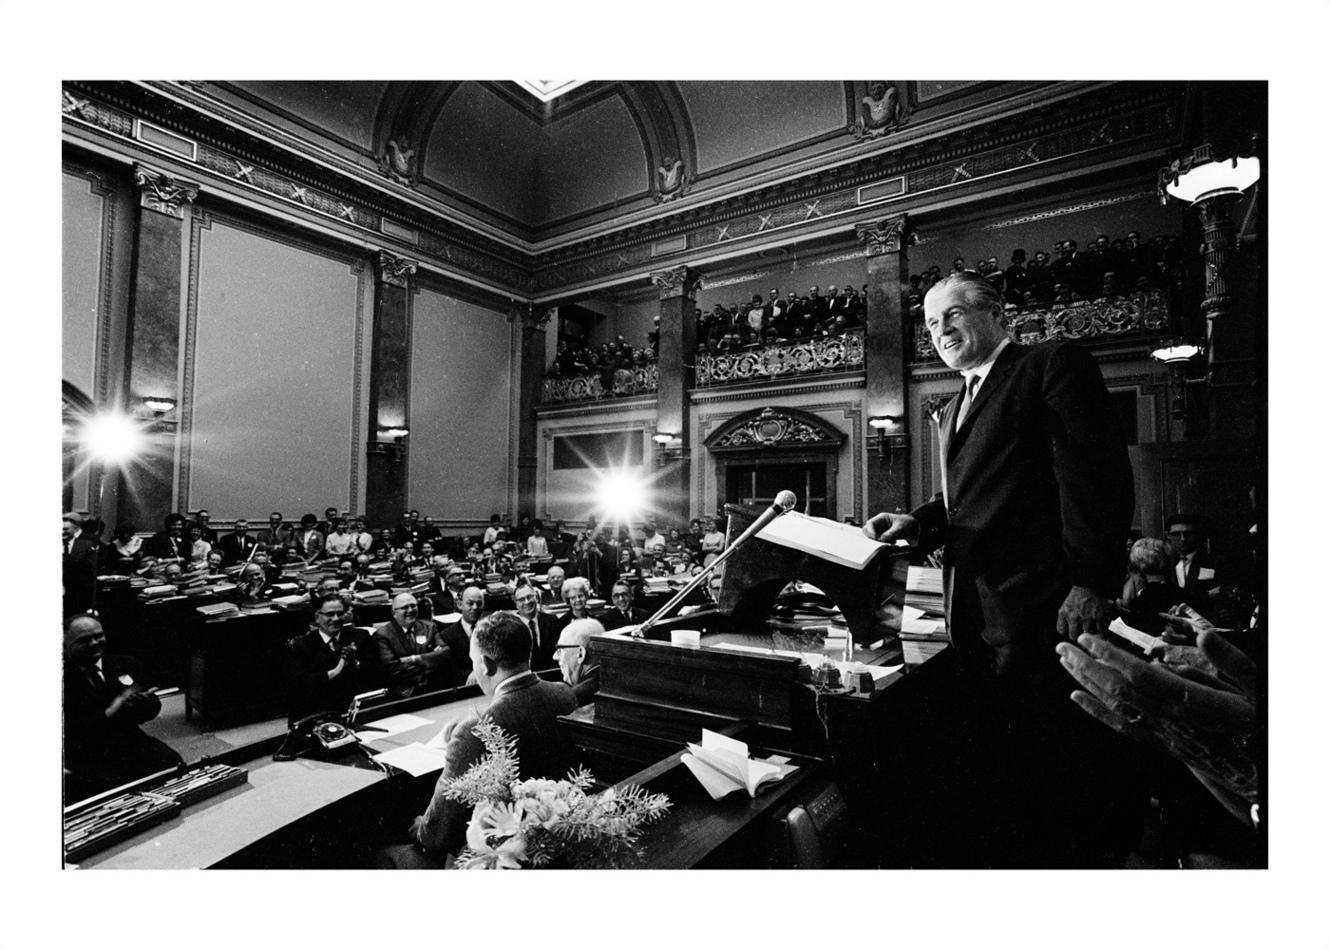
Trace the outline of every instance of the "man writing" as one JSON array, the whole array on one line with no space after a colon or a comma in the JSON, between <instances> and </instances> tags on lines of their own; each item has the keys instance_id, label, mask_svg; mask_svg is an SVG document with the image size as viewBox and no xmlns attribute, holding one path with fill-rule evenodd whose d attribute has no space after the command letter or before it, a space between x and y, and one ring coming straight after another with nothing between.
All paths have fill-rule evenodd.
<instances>
[{"instance_id":1,"label":"man writing","mask_svg":"<svg viewBox=\"0 0 1330 950\"><path fill-rule=\"evenodd\" d=\"M1067 697L1070 684L1052 648L1059 639L1104 632L1123 574L1121 538L1126 535L1133 509L1133 481L1120 425L1096 364L1081 348L1057 341L1026 347L1011 343L1003 326L1003 300L991 283L975 275L957 272L936 283L924 299L926 325L942 361L965 377L965 390L946 407L939 424L943 493L909 514L881 513L865 524L864 533L877 540L916 539L922 552L945 545L944 578L948 627L963 701L956 749L971 795L958 821L973 820L964 854L984 866L1071 866L1098 861L1115 843L1091 841L1090 827L1108 837L1115 831L1111 818L1131 797L1111 780L1120 746L1111 747L1087 731Z\"/></svg>"},{"instance_id":2,"label":"man writing","mask_svg":"<svg viewBox=\"0 0 1330 950\"><path fill-rule=\"evenodd\" d=\"M530 670L531 641L527 626L511 612L498 612L479 622L469 645L474 677L491 702L484 715L516 739L521 779L563 777L576 765L577 755L570 736L557 720L578 707L573 691L567 684L542 681ZM409 833L412 841L429 855L457 854L463 846L472 807L446 797L437 789L425 813L415 820ZM463 774L484 756L484 746L473 730L478 720L471 717L458 725L448 742L440 784Z\"/></svg>"}]
</instances>

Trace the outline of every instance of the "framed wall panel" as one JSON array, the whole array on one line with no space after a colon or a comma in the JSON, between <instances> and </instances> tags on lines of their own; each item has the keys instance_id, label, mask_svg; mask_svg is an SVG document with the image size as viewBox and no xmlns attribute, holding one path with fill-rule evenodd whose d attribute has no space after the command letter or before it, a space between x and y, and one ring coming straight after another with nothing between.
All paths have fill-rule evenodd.
<instances>
[{"instance_id":1,"label":"framed wall panel","mask_svg":"<svg viewBox=\"0 0 1330 950\"><path fill-rule=\"evenodd\" d=\"M184 345L180 503L184 511L207 506L220 521L239 516L262 517L277 509L290 519L331 506L351 510L360 503L363 442L364 323L369 286L367 265L355 256L345 256L226 217L195 212L191 232L190 269Z\"/></svg>"}]
</instances>

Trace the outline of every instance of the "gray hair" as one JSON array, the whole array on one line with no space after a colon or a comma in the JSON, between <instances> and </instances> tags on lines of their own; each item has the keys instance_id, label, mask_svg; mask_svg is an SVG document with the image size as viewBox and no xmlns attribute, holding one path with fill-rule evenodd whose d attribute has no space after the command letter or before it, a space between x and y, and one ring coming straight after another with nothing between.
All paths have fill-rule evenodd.
<instances>
[{"instance_id":1,"label":"gray hair","mask_svg":"<svg viewBox=\"0 0 1330 950\"><path fill-rule=\"evenodd\" d=\"M591 595L591 585L587 578L579 576L564 579L562 587L563 594L566 598L569 593L574 593L579 590L589 598Z\"/></svg>"},{"instance_id":2,"label":"gray hair","mask_svg":"<svg viewBox=\"0 0 1330 950\"><path fill-rule=\"evenodd\" d=\"M925 296L925 301L935 293L955 285L961 288L966 303L971 307L990 311L995 310L1001 317L1004 313L1004 301L1002 295L991 281L974 271L963 271L947 275L932 286Z\"/></svg>"},{"instance_id":3,"label":"gray hair","mask_svg":"<svg viewBox=\"0 0 1330 950\"><path fill-rule=\"evenodd\" d=\"M1154 538L1141 538L1134 543L1129 553L1129 563L1132 570L1142 574L1168 574L1172 572L1178 560L1178 553L1170 542Z\"/></svg>"}]
</instances>

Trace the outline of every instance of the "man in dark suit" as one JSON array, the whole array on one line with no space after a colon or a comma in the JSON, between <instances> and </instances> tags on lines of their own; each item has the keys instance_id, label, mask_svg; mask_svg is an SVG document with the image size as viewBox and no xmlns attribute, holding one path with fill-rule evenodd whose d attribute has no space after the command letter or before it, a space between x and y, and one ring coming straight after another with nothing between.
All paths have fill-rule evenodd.
<instances>
[{"instance_id":1,"label":"man in dark suit","mask_svg":"<svg viewBox=\"0 0 1330 950\"><path fill-rule=\"evenodd\" d=\"M962 821L970 821L962 858L982 866L1075 866L1100 861L1138 827L1138 791L1120 758L1127 749L1084 727L1097 725L1068 701L1074 683L1060 666L1053 647L1060 639L1103 634L1124 575L1124 545L1133 509L1132 475L1119 422L1096 364L1083 349L1057 341L1027 347L1010 342L1003 320L1003 300L991 283L976 275L960 273L941 280L925 297L926 324L940 358L965 376L965 390L946 407L939 424L944 491L909 514L877 514L863 529L874 539L914 538L924 552L945 544L944 575L948 629L958 673L960 725L953 739L968 789Z\"/></svg>"},{"instance_id":2,"label":"man in dark suit","mask_svg":"<svg viewBox=\"0 0 1330 950\"><path fill-rule=\"evenodd\" d=\"M417 693L459 685L466 680L468 643L455 624L440 629L434 622L419 619L419 606L414 594L402 593L392 600L392 620L376 627L373 636L380 664L387 678L390 692L394 698L403 698Z\"/></svg>"},{"instance_id":3,"label":"man in dark suit","mask_svg":"<svg viewBox=\"0 0 1330 950\"><path fill-rule=\"evenodd\" d=\"M633 607L633 591L630 585L621 580L614 583L611 592L611 597L614 607L601 616L600 621L608 631L622 627L642 624L650 615L645 609Z\"/></svg>"},{"instance_id":4,"label":"man in dark suit","mask_svg":"<svg viewBox=\"0 0 1330 950\"><path fill-rule=\"evenodd\" d=\"M1175 569L1175 580L1188 601L1203 605L1207 596L1218 589L1221 584L1233 584L1233 578L1229 576L1229 565L1224 558L1211 554L1207 548L1208 520L1202 516L1175 513L1166 520L1166 535L1178 551L1179 559Z\"/></svg>"},{"instance_id":5,"label":"man in dark suit","mask_svg":"<svg viewBox=\"0 0 1330 950\"><path fill-rule=\"evenodd\" d=\"M92 609L94 602L98 555L98 549L93 539L83 532L83 519L77 512L69 512L63 515L62 532L63 543L62 576L64 591L63 613L66 617Z\"/></svg>"},{"instance_id":6,"label":"man in dark suit","mask_svg":"<svg viewBox=\"0 0 1330 950\"><path fill-rule=\"evenodd\" d=\"M75 802L141 777L182 764L180 756L166 744L143 733L138 724L154 719L162 709L159 698L143 683L140 665L131 657L105 654L106 639L99 619L85 614L69 618L64 634L64 759L66 803Z\"/></svg>"},{"instance_id":7,"label":"man in dark suit","mask_svg":"<svg viewBox=\"0 0 1330 950\"><path fill-rule=\"evenodd\" d=\"M364 631L342 625L348 610L340 596L335 592L316 594L314 610L314 629L289 643L288 695L289 724L319 711L345 712L357 694L378 686L376 649Z\"/></svg>"},{"instance_id":8,"label":"man in dark suit","mask_svg":"<svg viewBox=\"0 0 1330 950\"><path fill-rule=\"evenodd\" d=\"M591 637L605 634L605 629L600 622L592 618L581 620L576 620L564 626L559 635L558 660L564 681L572 688L580 706L586 705L594 700L599 684L599 665L591 662Z\"/></svg>"},{"instance_id":9,"label":"man in dark suit","mask_svg":"<svg viewBox=\"0 0 1330 950\"><path fill-rule=\"evenodd\" d=\"M539 611L540 601L540 594L531 583L524 581L519 583L514 592L514 599L518 616L527 627L533 638L531 665L532 670L545 670L556 666L555 648L559 638L558 621L552 615Z\"/></svg>"},{"instance_id":10,"label":"man in dark suit","mask_svg":"<svg viewBox=\"0 0 1330 950\"><path fill-rule=\"evenodd\" d=\"M540 680L530 669L531 643L529 629L514 613L502 611L485 618L477 626L469 648L474 674L484 694L493 698L484 716L516 739L520 778L563 778L578 762L577 752L567 731L557 720L577 708L577 700L569 685ZM409 836L418 848L435 857L458 853L463 846L472 807L447 797L437 788L427 810L413 822ZM457 725L447 743L445 764L438 785L463 774L486 754L483 744L474 731L479 718L471 717Z\"/></svg>"},{"instance_id":11,"label":"man in dark suit","mask_svg":"<svg viewBox=\"0 0 1330 950\"><path fill-rule=\"evenodd\" d=\"M223 566L230 566L247 561L251 553L258 545L258 539L249 533L249 526L247 520L242 518L236 520L234 532L221 537L217 543L218 550L223 554Z\"/></svg>"}]
</instances>

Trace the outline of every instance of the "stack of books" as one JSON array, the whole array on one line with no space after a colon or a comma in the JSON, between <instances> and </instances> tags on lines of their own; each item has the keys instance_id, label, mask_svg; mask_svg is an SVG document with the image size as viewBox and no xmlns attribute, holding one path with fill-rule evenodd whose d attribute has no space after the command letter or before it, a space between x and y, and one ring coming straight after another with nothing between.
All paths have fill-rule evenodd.
<instances>
[{"instance_id":1,"label":"stack of books","mask_svg":"<svg viewBox=\"0 0 1330 950\"><path fill-rule=\"evenodd\" d=\"M240 611L236 604L229 602L220 602L196 607L196 610L207 618L211 619L215 618L239 615Z\"/></svg>"},{"instance_id":2,"label":"stack of books","mask_svg":"<svg viewBox=\"0 0 1330 950\"><path fill-rule=\"evenodd\" d=\"M941 651L948 641L945 620L942 568L910 566L906 580L905 611L900 636L904 661L908 664L916 664Z\"/></svg>"},{"instance_id":3,"label":"stack of books","mask_svg":"<svg viewBox=\"0 0 1330 950\"><path fill-rule=\"evenodd\" d=\"M273 606L280 610L289 611L303 608L310 604L310 597L308 593L301 593L299 594L284 595L272 598L272 602Z\"/></svg>"},{"instance_id":4,"label":"stack of books","mask_svg":"<svg viewBox=\"0 0 1330 950\"><path fill-rule=\"evenodd\" d=\"M386 590L378 589L356 591L353 594L353 602L362 605L385 604L390 603L390 598L389 594Z\"/></svg>"},{"instance_id":5,"label":"stack of books","mask_svg":"<svg viewBox=\"0 0 1330 950\"><path fill-rule=\"evenodd\" d=\"M139 594L139 598L143 600L153 600L176 595L178 591L174 585L168 584L159 584L161 585L144 586Z\"/></svg>"}]
</instances>

